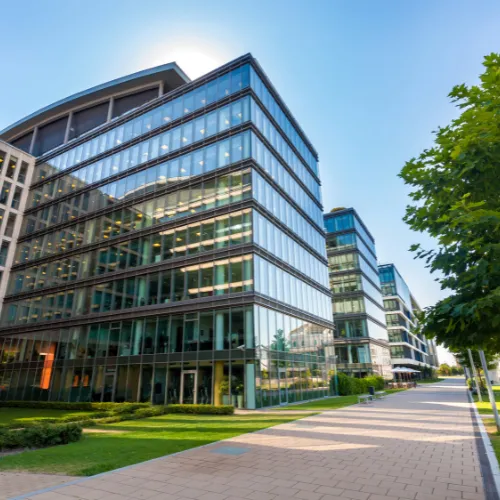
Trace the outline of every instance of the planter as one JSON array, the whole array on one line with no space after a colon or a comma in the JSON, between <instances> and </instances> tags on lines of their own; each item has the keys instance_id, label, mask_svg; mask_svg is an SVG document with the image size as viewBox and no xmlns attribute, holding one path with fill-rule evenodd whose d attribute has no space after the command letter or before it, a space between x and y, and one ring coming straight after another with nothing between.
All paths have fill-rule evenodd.
<instances>
[{"instance_id":1,"label":"planter","mask_svg":"<svg viewBox=\"0 0 500 500\"><path fill-rule=\"evenodd\" d=\"M232 404L235 408L237 404L237 397L236 395L232 395Z\"/></svg>"},{"instance_id":2,"label":"planter","mask_svg":"<svg viewBox=\"0 0 500 500\"><path fill-rule=\"evenodd\" d=\"M222 401L223 405L230 405L230 396L226 394L225 394L223 395L222 396Z\"/></svg>"},{"instance_id":3,"label":"planter","mask_svg":"<svg viewBox=\"0 0 500 500\"><path fill-rule=\"evenodd\" d=\"M242 409L244 407L243 398L244 400L243 395L238 395L237 398L237 408Z\"/></svg>"}]
</instances>

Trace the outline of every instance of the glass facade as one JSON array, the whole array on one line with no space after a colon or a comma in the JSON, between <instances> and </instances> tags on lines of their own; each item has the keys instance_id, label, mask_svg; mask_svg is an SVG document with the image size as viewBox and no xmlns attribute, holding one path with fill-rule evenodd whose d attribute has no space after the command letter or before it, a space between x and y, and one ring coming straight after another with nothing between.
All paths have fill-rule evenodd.
<instances>
[{"instance_id":1,"label":"glass facade","mask_svg":"<svg viewBox=\"0 0 500 500\"><path fill-rule=\"evenodd\" d=\"M436 367L436 358L432 342L415 333L417 325L417 318L415 313L419 311L419 307L412 295L407 284L393 264L379 265L380 279L384 298L383 302L386 313L386 320L389 332L389 340L391 344L391 354L394 365L405 366L418 370L421 366Z\"/></svg>"},{"instance_id":2,"label":"glass facade","mask_svg":"<svg viewBox=\"0 0 500 500\"><path fill-rule=\"evenodd\" d=\"M329 269L330 288L333 293L332 307L336 325L335 334L335 345L338 358L338 369L343 372L360 377L373 373L392 378L387 330L377 265L374 240L367 230L354 209L338 209L324 215L324 225L326 232L326 244Z\"/></svg>"},{"instance_id":3,"label":"glass facade","mask_svg":"<svg viewBox=\"0 0 500 500\"><path fill-rule=\"evenodd\" d=\"M150 401L155 404L176 403L234 404L239 407L257 408L322 397L330 392L329 375L334 363L333 327L316 153L253 59L247 55L235 66L223 67L209 78L197 80L149 102L135 110L78 139L85 127L85 116L79 116L69 144L45 156L36 168L0 325L0 399L83 401Z\"/></svg>"}]
</instances>

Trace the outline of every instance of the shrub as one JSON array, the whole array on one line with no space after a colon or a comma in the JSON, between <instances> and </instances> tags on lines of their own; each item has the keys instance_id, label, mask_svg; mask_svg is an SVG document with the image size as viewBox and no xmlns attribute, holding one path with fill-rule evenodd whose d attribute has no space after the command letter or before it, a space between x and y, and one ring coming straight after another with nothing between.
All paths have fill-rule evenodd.
<instances>
[{"instance_id":1,"label":"shrub","mask_svg":"<svg viewBox=\"0 0 500 500\"><path fill-rule=\"evenodd\" d=\"M363 379L367 385L367 391L369 386L373 386L376 390L383 390L385 385L385 381L383 377L379 376L371 375L373 376L368 376Z\"/></svg>"},{"instance_id":2,"label":"shrub","mask_svg":"<svg viewBox=\"0 0 500 500\"><path fill-rule=\"evenodd\" d=\"M121 403L117 406L111 409L112 413L114 414L131 413L137 410L142 409L150 409L152 408L150 404L138 403Z\"/></svg>"},{"instance_id":3,"label":"shrub","mask_svg":"<svg viewBox=\"0 0 500 500\"><path fill-rule=\"evenodd\" d=\"M79 424L69 423L68 424L44 425L38 425L21 429L0 429L0 450L19 448L39 448L79 441L82 435L82 428Z\"/></svg>"},{"instance_id":4,"label":"shrub","mask_svg":"<svg viewBox=\"0 0 500 500\"><path fill-rule=\"evenodd\" d=\"M338 380L338 387L339 395L345 396L346 395L354 395L366 393L368 392L370 386L373 386L377 390L383 390L384 386L384 381L383 377L377 376L370 376L363 378L359 378L351 377L343 373L337 374Z\"/></svg>"},{"instance_id":5,"label":"shrub","mask_svg":"<svg viewBox=\"0 0 500 500\"><path fill-rule=\"evenodd\" d=\"M228 405L215 406L204 404L176 404L172 405L168 405L166 408L166 413L173 413L196 414L202 414L225 415L230 415L234 414L234 406Z\"/></svg>"},{"instance_id":6,"label":"shrub","mask_svg":"<svg viewBox=\"0 0 500 500\"><path fill-rule=\"evenodd\" d=\"M156 407L142 408L136 409L135 411L128 413L116 413L106 417L102 418L89 420L90 425L86 423L81 424L86 427L95 425L99 425L117 423L122 421L133 420L152 417L161 415L165 413L165 407L157 406Z\"/></svg>"},{"instance_id":7,"label":"shrub","mask_svg":"<svg viewBox=\"0 0 500 500\"><path fill-rule=\"evenodd\" d=\"M151 403L97 403L83 402L75 403L48 401L0 401L0 407L32 408L37 409L54 409L80 411L121 411L130 412L139 408L147 408L151 407Z\"/></svg>"}]
</instances>

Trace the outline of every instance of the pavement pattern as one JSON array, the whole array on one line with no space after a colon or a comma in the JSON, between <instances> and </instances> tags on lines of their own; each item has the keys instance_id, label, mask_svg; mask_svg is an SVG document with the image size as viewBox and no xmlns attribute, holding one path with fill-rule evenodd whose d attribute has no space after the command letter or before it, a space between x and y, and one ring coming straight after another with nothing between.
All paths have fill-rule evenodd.
<instances>
[{"instance_id":1,"label":"pavement pattern","mask_svg":"<svg viewBox=\"0 0 500 500\"><path fill-rule=\"evenodd\" d=\"M4 500L37 490L56 486L57 485L64 484L76 479L81 479L70 476L62 475L36 474L13 472L0 472L0 500Z\"/></svg>"},{"instance_id":2,"label":"pavement pattern","mask_svg":"<svg viewBox=\"0 0 500 500\"><path fill-rule=\"evenodd\" d=\"M392 395L376 402L327 412L271 428L74 482L69 485L20 497L36 500L107 500L130 499L165 500L197 499L202 500L407 500L485 500L477 447L469 404L462 380L451 380L437 384L427 385Z\"/></svg>"}]
</instances>

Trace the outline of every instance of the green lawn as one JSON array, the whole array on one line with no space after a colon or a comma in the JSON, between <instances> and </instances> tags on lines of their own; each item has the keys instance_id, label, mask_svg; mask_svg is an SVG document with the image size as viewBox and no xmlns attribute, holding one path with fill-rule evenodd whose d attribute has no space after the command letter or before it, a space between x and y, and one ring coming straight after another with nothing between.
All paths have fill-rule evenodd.
<instances>
[{"instance_id":1,"label":"green lawn","mask_svg":"<svg viewBox=\"0 0 500 500\"><path fill-rule=\"evenodd\" d=\"M19 423L28 422L34 418L60 418L72 415L80 415L83 417L92 413L92 412L75 411L67 410L43 409L19 408L0 408L0 426L3 424Z\"/></svg>"},{"instance_id":2,"label":"green lawn","mask_svg":"<svg viewBox=\"0 0 500 500\"><path fill-rule=\"evenodd\" d=\"M348 396L344 396L321 399L322 400L313 401L300 404L292 405L278 409L285 411L302 410L320 411L323 410L331 410L353 405L358 403L358 395L350 395ZM387 389L386 392L390 394L402 391L406 389Z\"/></svg>"},{"instance_id":3,"label":"green lawn","mask_svg":"<svg viewBox=\"0 0 500 500\"><path fill-rule=\"evenodd\" d=\"M488 394L482 394L483 402L478 402L477 395L473 395L474 400L476 404L479 414L492 414L492 410ZM494 391L497 408L500 412L500 385L493 385L493 391Z\"/></svg>"},{"instance_id":4,"label":"green lawn","mask_svg":"<svg viewBox=\"0 0 500 500\"><path fill-rule=\"evenodd\" d=\"M15 455L6 456L0 460L0 470L10 470L15 469L36 472L82 476L88 476L217 441L302 418L302 415L264 415L260 414L236 416L201 416L172 414L133 421L128 421L93 428L88 430L98 429L109 432L97 433L86 433L81 441L67 445L25 452Z\"/></svg>"},{"instance_id":5,"label":"green lawn","mask_svg":"<svg viewBox=\"0 0 500 500\"><path fill-rule=\"evenodd\" d=\"M489 435L490 439L498 460L500 463L500 434L497 430L494 419L484 419L483 422Z\"/></svg>"}]
</instances>

